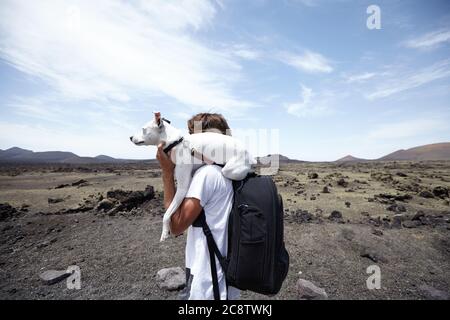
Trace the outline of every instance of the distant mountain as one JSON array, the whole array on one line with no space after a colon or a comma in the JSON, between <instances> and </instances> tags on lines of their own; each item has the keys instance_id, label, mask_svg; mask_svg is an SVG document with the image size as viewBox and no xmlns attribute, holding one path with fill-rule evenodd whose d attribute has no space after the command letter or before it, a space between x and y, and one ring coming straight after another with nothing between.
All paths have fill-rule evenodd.
<instances>
[{"instance_id":1,"label":"distant mountain","mask_svg":"<svg viewBox=\"0 0 450 320\"><path fill-rule=\"evenodd\" d=\"M28 155L33 153L33 151L29 150L22 149L17 147L14 147L9 149L0 151L0 161L2 161L4 159L10 159L12 160L20 158L25 157Z\"/></svg>"},{"instance_id":2,"label":"distant mountain","mask_svg":"<svg viewBox=\"0 0 450 320\"><path fill-rule=\"evenodd\" d=\"M350 155L348 155L346 156L335 161L335 162L339 163L346 162L358 162L367 161L369 160L354 157Z\"/></svg>"},{"instance_id":3,"label":"distant mountain","mask_svg":"<svg viewBox=\"0 0 450 320\"><path fill-rule=\"evenodd\" d=\"M376 161L414 161L437 160L450 160L450 142L431 144L416 147L405 150L402 149L389 154L380 158L371 160L357 158L350 155L344 157L335 161L336 163L351 162Z\"/></svg>"},{"instance_id":4,"label":"distant mountain","mask_svg":"<svg viewBox=\"0 0 450 320\"><path fill-rule=\"evenodd\" d=\"M113 162L119 160L112 157L104 155L99 155L94 158L100 161L109 162Z\"/></svg>"},{"instance_id":5,"label":"distant mountain","mask_svg":"<svg viewBox=\"0 0 450 320\"><path fill-rule=\"evenodd\" d=\"M34 152L16 147L5 150L0 150L0 162L38 163L57 163L80 164L103 163L115 163L134 162L138 162L141 160L116 159L108 156L102 155L95 157L81 157L71 152L52 151L42 152Z\"/></svg>"},{"instance_id":6,"label":"distant mountain","mask_svg":"<svg viewBox=\"0 0 450 320\"><path fill-rule=\"evenodd\" d=\"M405 150L399 150L378 159L382 161L403 160L417 161L424 160L450 160L450 141L445 143L430 144L412 148Z\"/></svg>"},{"instance_id":7,"label":"distant mountain","mask_svg":"<svg viewBox=\"0 0 450 320\"><path fill-rule=\"evenodd\" d=\"M101 155L94 157L81 157L71 152L54 151L36 152L15 147L5 150L0 150L0 162L17 163L64 163L71 164L114 163L128 163L146 161L150 161L155 162L155 159L143 160L118 159L105 155ZM358 158L348 155L335 161L337 163L355 162L376 161L398 161L402 160L413 161L436 160L450 160L450 141L444 143L440 143L425 145L405 150L399 150L378 159L370 160ZM302 163L306 161L292 159L280 154L274 154L255 158L259 164L269 164L272 156L279 156L279 163Z\"/></svg>"},{"instance_id":8,"label":"distant mountain","mask_svg":"<svg viewBox=\"0 0 450 320\"><path fill-rule=\"evenodd\" d=\"M50 151L46 152L32 152L20 158L25 161L46 162L70 162L70 160L74 160L79 158L76 154L69 152L53 151Z\"/></svg>"}]
</instances>

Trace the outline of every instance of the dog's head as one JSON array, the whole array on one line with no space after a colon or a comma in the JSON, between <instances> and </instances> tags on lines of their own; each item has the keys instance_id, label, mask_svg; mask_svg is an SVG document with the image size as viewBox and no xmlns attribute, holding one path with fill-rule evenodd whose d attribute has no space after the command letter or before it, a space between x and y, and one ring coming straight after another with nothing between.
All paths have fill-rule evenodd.
<instances>
[{"instance_id":1,"label":"dog's head","mask_svg":"<svg viewBox=\"0 0 450 320\"><path fill-rule=\"evenodd\" d=\"M154 112L154 119L143 126L142 130L129 138L136 145L157 145L161 142L165 140L166 136L165 130L166 120L162 118L160 112Z\"/></svg>"}]
</instances>

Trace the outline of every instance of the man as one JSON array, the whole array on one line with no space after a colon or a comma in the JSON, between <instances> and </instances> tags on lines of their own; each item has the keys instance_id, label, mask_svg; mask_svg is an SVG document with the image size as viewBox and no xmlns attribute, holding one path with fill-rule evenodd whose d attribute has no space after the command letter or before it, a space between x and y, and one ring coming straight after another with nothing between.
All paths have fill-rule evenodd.
<instances>
[{"instance_id":1,"label":"man","mask_svg":"<svg viewBox=\"0 0 450 320\"><path fill-rule=\"evenodd\" d=\"M204 209L207 224L210 228L216 243L222 255L226 257L228 240L228 218L232 207L233 197L233 191L232 182L223 176L220 167L216 165L204 165L195 172L188 191L184 200L176 212L172 216L170 226L172 235L179 235L187 230L187 237L185 254L187 279L186 288L182 298L192 300L214 299L209 253L206 238L201 228L192 225ZM230 129L222 114L201 113L196 115L188 121L189 134L207 131L213 131L230 135ZM174 165L167 154L163 150L164 144L158 145L157 158L161 166L164 189L164 205L167 210L175 195ZM224 273L216 257L216 266L221 300L239 298L239 290L232 287L227 288Z\"/></svg>"}]
</instances>

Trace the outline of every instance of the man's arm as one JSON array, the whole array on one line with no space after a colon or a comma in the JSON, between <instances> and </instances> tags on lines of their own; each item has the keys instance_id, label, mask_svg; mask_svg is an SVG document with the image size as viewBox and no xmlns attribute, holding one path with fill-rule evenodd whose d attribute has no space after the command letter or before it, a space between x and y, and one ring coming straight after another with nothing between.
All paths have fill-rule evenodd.
<instances>
[{"instance_id":1,"label":"man's arm","mask_svg":"<svg viewBox=\"0 0 450 320\"><path fill-rule=\"evenodd\" d=\"M198 199L194 198L185 198L180 206L171 217L170 227L171 233L176 236L181 234L194 222L201 212L202 208ZM160 164L162 171L162 176L164 188L164 205L166 209L170 206L176 192L174 178L174 170L175 166L168 155L163 150L164 143L158 146L157 156L156 156Z\"/></svg>"}]
</instances>

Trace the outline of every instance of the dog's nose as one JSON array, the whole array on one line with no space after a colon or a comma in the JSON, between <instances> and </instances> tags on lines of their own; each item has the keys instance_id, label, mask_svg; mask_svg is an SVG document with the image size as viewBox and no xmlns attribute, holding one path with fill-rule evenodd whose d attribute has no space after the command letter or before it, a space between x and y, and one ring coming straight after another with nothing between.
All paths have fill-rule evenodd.
<instances>
[{"instance_id":1,"label":"dog's nose","mask_svg":"<svg viewBox=\"0 0 450 320\"><path fill-rule=\"evenodd\" d=\"M130 136L130 141L134 140L133 139L133 136Z\"/></svg>"}]
</instances>

